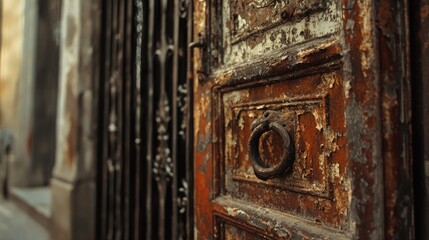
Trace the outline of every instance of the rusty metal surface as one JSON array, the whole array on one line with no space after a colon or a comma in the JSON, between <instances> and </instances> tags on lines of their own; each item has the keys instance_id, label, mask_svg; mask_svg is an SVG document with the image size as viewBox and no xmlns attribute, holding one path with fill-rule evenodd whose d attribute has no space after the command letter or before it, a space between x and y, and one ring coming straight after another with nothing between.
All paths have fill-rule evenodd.
<instances>
[{"instance_id":1,"label":"rusty metal surface","mask_svg":"<svg viewBox=\"0 0 429 240\"><path fill-rule=\"evenodd\" d=\"M412 217L412 178L410 154L410 116L408 54L406 4L387 1L329 1L323 6L314 1L303 1L303 5L310 4L309 10L281 21L281 9L291 16L293 1L195 1L194 24L194 39L198 39L197 33L204 33L207 48L194 52L194 69L207 69L205 81L194 84L195 152L195 239L230 239L254 235L264 239L285 239L302 237L372 239L411 238L413 234ZM247 149L252 122L268 110L279 111L288 128L296 150L292 170L281 177L262 182L254 173ZM268 165L277 163L282 154L281 137L268 133L260 138L259 152ZM276 31L285 31L286 42L276 37ZM301 38L296 36L299 32L307 33Z\"/></svg>"},{"instance_id":2,"label":"rusty metal surface","mask_svg":"<svg viewBox=\"0 0 429 240\"><path fill-rule=\"evenodd\" d=\"M265 112L258 118L252 122L251 129L252 131L249 138L248 145L248 154L252 163L254 173L260 180L265 180L282 177L290 168L292 165L294 156L294 147L290 135L290 131L288 128L288 123L282 120L280 113L276 111L269 110ZM274 144L274 147L269 146L271 145L265 146L260 144L261 141L266 144ZM269 156L264 155L265 149L269 149ZM278 150L273 150L277 145L280 149ZM275 154L279 152L279 156ZM275 158L275 162L271 160ZM272 143L282 143L280 144L275 144ZM266 138L272 138L270 139L264 139Z\"/></svg>"}]
</instances>

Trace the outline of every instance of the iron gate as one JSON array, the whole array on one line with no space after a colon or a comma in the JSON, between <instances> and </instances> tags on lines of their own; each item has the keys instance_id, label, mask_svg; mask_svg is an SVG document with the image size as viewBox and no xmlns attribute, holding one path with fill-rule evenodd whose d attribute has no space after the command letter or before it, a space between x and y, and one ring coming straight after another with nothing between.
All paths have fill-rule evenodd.
<instances>
[{"instance_id":1,"label":"iron gate","mask_svg":"<svg viewBox=\"0 0 429 240\"><path fill-rule=\"evenodd\" d=\"M188 239L192 234L192 177L191 146L192 140L191 95L189 90L192 83L188 73L189 60L188 39L190 39L189 0L110 0L103 3L103 21L101 41L104 50L101 55L102 72L100 108L100 152L98 200L98 239Z\"/></svg>"}]
</instances>

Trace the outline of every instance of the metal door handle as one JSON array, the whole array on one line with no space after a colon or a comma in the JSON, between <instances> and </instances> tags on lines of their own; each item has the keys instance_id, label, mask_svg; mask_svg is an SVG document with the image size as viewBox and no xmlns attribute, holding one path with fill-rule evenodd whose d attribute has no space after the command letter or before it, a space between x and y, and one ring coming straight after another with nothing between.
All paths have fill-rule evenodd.
<instances>
[{"instance_id":1,"label":"metal door handle","mask_svg":"<svg viewBox=\"0 0 429 240\"><path fill-rule=\"evenodd\" d=\"M248 149L255 174L258 178L262 180L266 180L282 176L292 165L293 159L292 160L293 146L289 134L282 122L279 113L274 111L269 110L264 113L261 117L255 120L252 124L252 130L248 145ZM262 135L269 130L276 131L282 138L283 142L282 144L283 154L282 158L278 164L274 166L267 166L262 160L259 151L259 141Z\"/></svg>"},{"instance_id":2,"label":"metal door handle","mask_svg":"<svg viewBox=\"0 0 429 240\"><path fill-rule=\"evenodd\" d=\"M202 32L199 32L198 35L198 40L194 42L192 42L187 46L191 49L197 48L200 49L202 56L201 55L202 60L201 67L200 69L197 69L198 79L199 82L204 82L207 78L207 69L206 71L207 64L205 60L207 57L207 45L206 40Z\"/></svg>"}]
</instances>

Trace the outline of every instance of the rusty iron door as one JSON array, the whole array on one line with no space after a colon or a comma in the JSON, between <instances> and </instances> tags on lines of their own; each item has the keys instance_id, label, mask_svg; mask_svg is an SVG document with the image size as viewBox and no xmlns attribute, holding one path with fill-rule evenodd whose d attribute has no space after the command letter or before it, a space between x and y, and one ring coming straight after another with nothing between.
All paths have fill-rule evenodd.
<instances>
[{"instance_id":1,"label":"rusty iron door","mask_svg":"<svg viewBox=\"0 0 429 240\"><path fill-rule=\"evenodd\" d=\"M195 239L408 239L413 237L413 197L409 137L410 127L409 76L407 24L407 1L297 0L194 0L194 63L194 111Z\"/></svg>"},{"instance_id":2,"label":"rusty iron door","mask_svg":"<svg viewBox=\"0 0 429 240\"><path fill-rule=\"evenodd\" d=\"M188 11L189 1L153 0L111 0L103 2L103 21L101 41L103 48L101 59L102 63L100 99L99 146L98 219L97 239L189 239L192 234L192 199L189 195L193 187L192 176L191 147L188 147L191 140L192 120L190 116L192 108L188 103L192 98L188 90L191 83L188 72L188 34L189 16Z\"/></svg>"}]
</instances>

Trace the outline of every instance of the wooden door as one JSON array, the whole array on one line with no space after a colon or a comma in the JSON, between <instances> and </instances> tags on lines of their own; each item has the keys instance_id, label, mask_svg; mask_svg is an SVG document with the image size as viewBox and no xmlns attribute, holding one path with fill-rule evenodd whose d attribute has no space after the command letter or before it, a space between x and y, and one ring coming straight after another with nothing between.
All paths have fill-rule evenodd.
<instances>
[{"instance_id":1,"label":"wooden door","mask_svg":"<svg viewBox=\"0 0 429 240\"><path fill-rule=\"evenodd\" d=\"M407 22L407 5L402 1L294 0L194 0L194 7L194 71L194 117L195 239L390 239L394 238L407 239L413 237L412 192L409 146L409 102Z\"/></svg>"}]
</instances>

